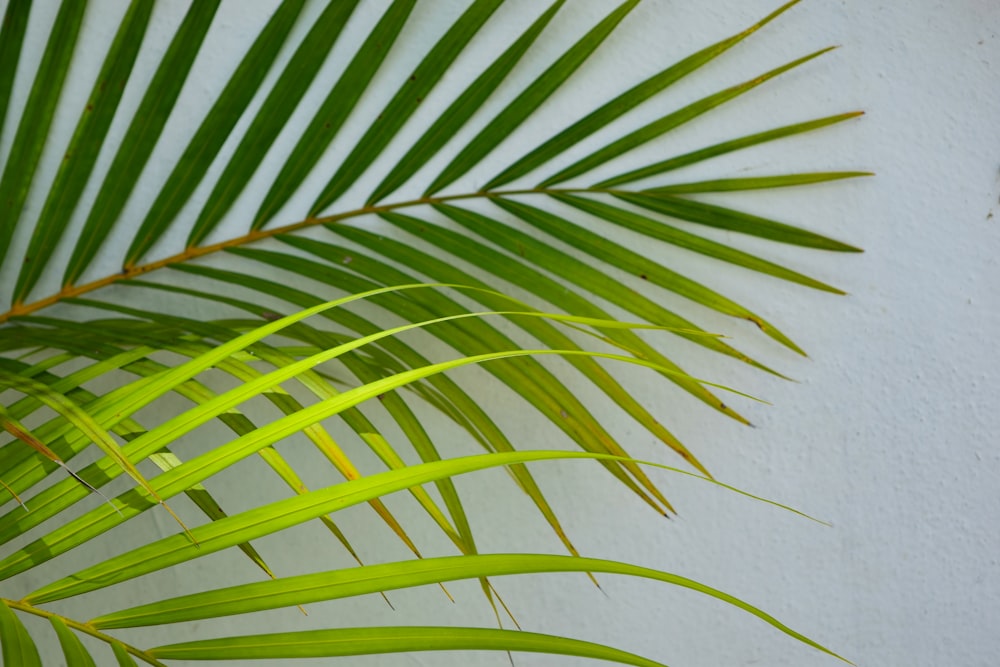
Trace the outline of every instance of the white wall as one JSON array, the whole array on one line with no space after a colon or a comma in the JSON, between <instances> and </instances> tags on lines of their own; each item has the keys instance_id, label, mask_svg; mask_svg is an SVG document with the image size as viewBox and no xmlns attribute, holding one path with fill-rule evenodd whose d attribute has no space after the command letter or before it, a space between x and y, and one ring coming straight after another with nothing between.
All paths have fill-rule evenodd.
<instances>
[{"instance_id":1,"label":"white wall","mask_svg":"<svg viewBox=\"0 0 1000 667\"><path fill-rule=\"evenodd\" d=\"M800 169L870 169L876 178L791 191L739 195L746 208L811 228L865 247L863 256L834 256L742 242L849 291L842 299L695 262L691 274L765 314L811 353L800 359L740 326L706 315L699 321L734 332L736 343L799 381L785 382L697 353L690 369L764 397L775 405L737 404L758 425L754 430L718 420L645 373L629 375L630 384L722 480L798 508L833 524L828 527L692 480L656 473L681 515L670 522L654 515L593 464L560 462L537 466L537 473L583 554L625 560L690 576L754 603L860 665L994 665L1000 646L995 624L1000 612L1000 495L998 359L993 340L1000 329L1000 271L1000 4L986 0L955 1L809 0L633 118L652 117L677 104L831 43L842 47L645 150L650 156L821 115L863 108L864 119L717 162L690 174L765 174ZM838 662L796 643L753 618L687 592L616 577L601 577L603 594L577 575L502 580L499 587L524 628L606 642L674 665L823 666ZM503 166L526 144L672 60L745 27L774 8L776 0L706 0L696 3L647 0L579 75L590 82L558 98L491 162ZM334 622L419 624L492 623L475 586L454 585L455 606L433 589L393 594L394 613L377 598L315 606L307 620L290 611L266 615L268 627L291 629ZM558 546L501 473L461 479L486 551L517 548L558 552ZM563 12L564 30L538 46L537 69L612 4L607 1L573 0ZM675 461L583 386L580 391L638 457ZM334 662L362 665L504 665L507 657L427 654ZM259 21L245 6L270 6L262 1L227 3L220 17L224 38L240 43ZM528 18L533 2L504 7L487 53ZM208 47L221 81L238 52L219 41ZM167 169L181 141L160 148L165 158L151 167L150 184ZM517 665L569 665L573 659L518 655ZM390 542L367 551L371 561L404 556ZM513 426L528 447L547 447L533 428ZM423 3L415 29L433 31L439 22ZM471 76L478 62L469 61L445 85L457 87ZM205 626L243 633L242 619ZM465 3L427 3L447 14ZM173 7L157 10L167 23L180 16ZM346 519L357 531L368 518L359 513ZM520 408L500 391L493 404ZM195 90L185 92L190 105L204 104ZM662 248L649 249L665 261L676 261ZM177 580L153 577L170 591ZM420 112L430 116L443 95ZM170 126L183 136L191 127Z\"/></svg>"}]
</instances>

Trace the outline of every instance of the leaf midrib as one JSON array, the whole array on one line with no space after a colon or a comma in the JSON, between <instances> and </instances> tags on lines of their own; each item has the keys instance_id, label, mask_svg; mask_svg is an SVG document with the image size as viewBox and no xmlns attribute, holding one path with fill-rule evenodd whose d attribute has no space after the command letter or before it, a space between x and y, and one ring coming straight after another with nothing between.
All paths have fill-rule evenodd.
<instances>
[{"instance_id":1,"label":"leaf midrib","mask_svg":"<svg viewBox=\"0 0 1000 667\"><path fill-rule=\"evenodd\" d=\"M470 199L489 199L508 196L538 194L569 194L585 192L592 194L613 194L618 191L614 189L575 188L531 188L509 190L483 191L450 195L425 197L386 204L365 206L348 211L326 216L308 217L296 222L281 226L254 231L213 244L186 248L181 252L168 257L141 265L136 265L81 285L66 285L60 291L32 302L13 305L8 311L0 313L0 326L16 317L30 315L71 298L78 297L119 282L136 278L160 269L184 263L231 248L244 246L283 234L288 234L320 225L336 223L370 214L375 214L419 206L437 204Z\"/></svg>"}]
</instances>

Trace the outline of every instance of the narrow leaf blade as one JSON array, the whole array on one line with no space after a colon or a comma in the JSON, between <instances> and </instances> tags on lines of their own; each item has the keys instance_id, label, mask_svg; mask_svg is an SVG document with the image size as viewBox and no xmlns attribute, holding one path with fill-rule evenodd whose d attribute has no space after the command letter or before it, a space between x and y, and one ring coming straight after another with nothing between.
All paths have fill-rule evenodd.
<instances>
[{"instance_id":1,"label":"narrow leaf blade","mask_svg":"<svg viewBox=\"0 0 1000 667\"><path fill-rule=\"evenodd\" d=\"M488 68L452 103L394 167L378 186L369 198L367 204L371 205L382 199L399 187L443 147L456 131L464 125L494 91L519 61L565 2L565 0L557 0Z\"/></svg>"},{"instance_id":2,"label":"narrow leaf blade","mask_svg":"<svg viewBox=\"0 0 1000 667\"><path fill-rule=\"evenodd\" d=\"M172 222L204 176L218 152L265 77L304 5L304 0L285 0L268 22L250 48L195 134L161 190L135 235L126 256L125 265L129 266L139 260Z\"/></svg>"},{"instance_id":3,"label":"narrow leaf blade","mask_svg":"<svg viewBox=\"0 0 1000 667\"><path fill-rule=\"evenodd\" d=\"M338 199L370 165L413 113L420 101L427 95L461 51L485 22L501 4L503 0L476 0L451 27L424 58L355 147L320 194L311 208L309 215L314 216Z\"/></svg>"},{"instance_id":4,"label":"narrow leaf blade","mask_svg":"<svg viewBox=\"0 0 1000 667\"><path fill-rule=\"evenodd\" d=\"M610 123L628 111L714 59L742 41L798 3L801 0L791 0L760 21L739 33L703 49L656 74L613 99L556 135L508 167L486 184L483 189L490 190L510 182L530 172Z\"/></svg>"},{"instance_id":5,"label":"narrow leaf blade","mask_svg":"<svg viewBox=\"0 0 1000 667\"><path fill-rule=\"evenodd\" d=\"M114 655L118 663L119 667L137 667L136 663L121 644L116 642L111 644Z\"/></svg>"},{"instance_id":6,"label":"narrow leaf blade","mask_svg":"<svg viewBox=\"0 0 1000 667\"><path fill-rule=\"evenodd\" d=\"M42 667L41 661L37 647L21 621L4 601L0 601L0 650L0 656L2 656L4 665L23 667Z\"/></svg>"},{"instance_id":7,"label":"narrow leaf blade","mask_svg":"<svg viewBox=\"0 0 1000 667\"><path fill-rule=\"evenodd\" d=\"M163 57L125 135L84 225L65 272L63 280L64 285L74 285L88 267L116 223L153 150L168 119L192 65L207 34L221 0L200 0L192 4Z\"/></svg>"},{"instance_id":8,"label":"narrow leaf blade","mask_svg":"<svg viewBox=\"0 0 1000 667\"><path fill-rule=\"evenodd\" d=\"M57 412L96 445L125 472L163 506L186 531L184 524L158 496L148 480L141 474L106 430L86 411L65 395L52 389L43 383L27 378L22 377L0 370L0 384L4 385L38 399Z\"/></svg>"},{"instance_id":9,"label":"narrow leaf blade","mask_svg":"<svg viewBox=\"0 0 1000 667\"><path fill-rule=\"evenodd\" d=\"M444 188L466 172L505 139L567 79L572 75L637 4L639 0L629 0L623 3L578 41L500 113L478 134L465 147L445 168L423 194L429 196Z\"/></svg>"},{"instance_id":10,"label":"narrow leaf blade","mask_svg":"<svg viewBox=\"0 0 1000 667\"><path fill-rule=\"evenodd\" d=\"M844 252L862 252L859 248L794 226L720 206L678 197L645 193L632 193L620 192L615 195L625 201L656 212L689 222L763 238L783 243L825 250Z\"/></svg>"},{"instance_id":11,"label":"narrow leaf blade","mask_svg":"<svg viewBox=\"0 0 1000 667\"><path fill-rule=\"evenodd\" d=\"M666 667L659 663L622 651L590 642L528 632L493 629L451 627L445 628L407 626L340 629L281 633L200 641L158 647L150 650L150 654L159 659L199 660L234 659L286 659L372 655L400 652L456 650L482 650L534 652L592 658L641 667Z\"/></svg>"},{"instance_id":12,"label":"narrow leaf blade","mask_svg":"<svg viewBox=\"0 0 1000 667\"><path fill-rule=\"evenodd\" d=\"M725 602L757 617L784 633L826 653L831 652L753 605L716 589L683 576L615 561L589 558L534 554L492 554L486 555L447 557L383 564L311 574L202 592L135 607L94 619L89 623L99 629L135 627L194 621L369 594L378 591L399 589L464 579L553 572L594 572L639 577L689 589Z\"/></svg>"},{"instance_id":13,"label":"narrow leaf blade","mask_svg":"<svg viewBox=\"0 0 1000 667\"><path fill-rule=\"evenodd\" d=\"M253 231L262 228L289 199L325 152L379 68L415 5L415 0L395 0L379 21L320 107L278 174L261 204L252 224Z\"/></svg>"},{"instance_id":14,"label":"narrow leaf blade","mask_svg":"<svg viewBox=\"0 0 1000 667\"><path fill-rule=\"evenodd\" d=\"M755 133L709 146L630 171L602 181L592 186L596 188L611 188L626 183L664 173L706 160L756 145L812 131L861 116L864 112L857 111L820 118L810 121L788 125L762 132Z\"/></svg>"},{"instance_id":15,"label":"narrow leaf blade","mask_svg":"<svg viewBox=\"0 0 1000 667\"><path fill-rule=\"evenodd\" d=\"M713 241L628 210L583 197L557 194L554 198L607 221L655 239L738 266L817 289L838 294L844 294L841 290L797 272L718 242Z\"/></svg>"},{"instance_id":16,"label":"narrow leaf blade","mask_svg":"<svg viewBox=\"0 0 1000 667\"><path fill-rule=\"evenodd\" d=\"M528 358L517 364L507 363L491 364L485 369L516 392L587 451L619 454L625 456L625 452L604 427L563 383L534 359ZM435 327L429 332L463 354L474 355L500 349L517 349L516 343L489 323L474 317ZM375 258L310 239L287 236L284 241L332 262L348 251L353 259L349 265L353 271L373 276L388 283L404 283L415 278ZM381 300L386 307L410 321L417 321L457 313L468 312L453 300L437 292L428 290L420 296L421 303L389 296ZM636 468L631 471L643 484L656 501L648 496L616 465L607 465L608 470L623 483L658 510L657 501L669 509L669 504L656 487ZM320 265L310 275L337 284L333 276L343 276L345 272ZM270 257L262 251L245 250L238 253L258 257ZM330 230L343 234L349 233L347 229L335 226ZM287 269L294 260L287 260L283 263ZM359 282L359 287L366 286L369 280ZM339 287L345 285L341 277Z\"/></svg>"},{"instance_id":17,"label":"narrow leaf blade","mask_svg":"<svg viewBox=\"0 0 1000 667\"><path fill-rule=\"evenodd\" d=\"M540 209L506 199L495 199L494 203L545 232L597 259L608 263L703 306L730 316L751 321L766 334L795 352L804 354L800 348L772 324L750 310L707 287L620 245L609 240L605 237Z\"/></svg>"},{"instance_id":18,"label":"narrow leaf blade","mask_svg":"<svg viewBox=\"0 0 1000 667\"><path fill-rule=\"evenodd\" d=\"M217 225L241 193L307 90L357 5L359 0L341 0L328 4L292 57L252 122L204 205L188 237L187 247L198 246ZM127 263L136 261L145 249L134 244L128 254Z\"/></svg>"},{"instance_id":19,"label":"narrow leaf blade","mask_svg":"<svg viewBox=\"0 0 1000 667\"><path fill-rule=\"evenodd\" d=\"M516 450L499 427L484 411L481 406L445 375L436 375L427 379L445 402L431 400L435 396L425 393L431 391L429 387L416 386L418 392L464 428L489 452L511 452ZM205 273L206 267L200 267L199 274L237 285L247 285L273 293L288 302L303 307L314 305L317 297L271 282L235 273L215 270ZM516 481L535 502L538 508L570 553L578 554L527 468L522 465L513 465L510 469ZM399 340L388 338L380 342L389 354L380 354L378 348L368 347L370 351L386 361L386 367L399 371L404 367L415 368L430 365L430 361ZM213 293L189 290L172 285L159 285L142 282L143 286L174 291L240 308L257 316L263 315L261 306ZM373 323L343 309L324 311L323 316L362 335L370 335L380 330ZM403 362L403 367L395 361L396 357Z\"/></svg>"},{"instance_id":20,"label":"narrow leaf blade","mask_svg":"<svg viewBox=\"0 0 1000 667\"><path fill-rule=\"evenodd\" d=\"M2 134L8 106L26 29L31 7L31 0L10 0L6 7L0 32L0 134Z\"/></svg>"},{"instance_id":21,"label":"narrow leaf blade","mask_svg":"<svg viewBox=\"0 0 1000 667\"><path fill-rule=\"evenodd\" d=\"M612 318L609 314L567 287L517 259L497 253L495 249L452 231L434 225L426 221L396 214L384 214L383 219L397 227L427 241L445 252L462 257L474 265L535 295L553 304L558 304L565 310L607 320ZM633 409L629 412L659 438L698 469L708 473L680 441L657 421L646 419L639 410ZM597 329L613 342L631 348L647 358L656 360L663 365L667 365L666 360L658 357L656 351L639 337L626 330L621 331ZM610 389L614 385L606 382L603 387Z\"/></svg>"},{"instance_id":22,"label":"narrow leaf blade","mask_svg":"<svg viewBox=\"0 0 1000 667\"><path fill-rule=\"evenodd\" d=\"M725 192L792 187L873 175L869 172L847 171L843 172L821 172L766 176L706 180L649 188L645 192L661 195L670 195Z\"/></svg>"},{"instance_id":23,"label":"narrow leaf blade","mask_svg":"<svg viewBox=\"0 0 1000 667\"><path fill-rule=\"evenodd\" d=\"M701 331L696 325L612 280L605 274L559 250L527 234L482 215L455 206L438 206L437 209L462 226L528 261L553 272L583 289L617 304L642 318L652 322L681 329ZM739 421L746 423L745 419L703 387L685 380L683 374L667 377L700 400ZM752 359L719 340L701 335L677 334L707 348L766 369ZM661 365L681 370L677 366L653 350L650 359L656 359Z\"/></svg>"},{"instance_id":24,"label":"narrow leaf blade","mask_svg":"<svg viewBox=\"0 0 1000 667\"><path fill-rule=\"evenodd\" d=\"M77 636L69 628L62 619L57 616L50 616L49 619L58 637L67 665L74 667L96 667L96 663Z\"/></svg>"},{"instance_id":25,"label":"narrow leaf blade","mask_svg":"<svg viewBox=\"0 0 1000 667\"><path fill-rule=\"evenodd\" d=\"M9 247L26 199L52 123L87 5L86 0L70 0L61 3L34 81L0 180L0 217L4 221L0 225L0 266L10 258ZM19 41L18 31L22 30L19 21L27 18L27 8L11 8L12 13L7 15L13 22L13 40Z\"/></svg>"},{"instance_id":26,"label":"narrow leaf blade","mask_svg":"<svg viewBox=\"0 0 1000 667\"><path fill-rule=\"evenodd\" d=\"M134 0L124 16L68 146L33 232L21 271L18 276L13 299L15 305L23 301L41 276L64 233L92 171L129 77L145 33L153 7L152 3Z\"/></svg>"},{"instance_id":27,"label":"narrow leaf blade","mask_svg":"<svg viewBox=\"0 0 1000 667\"><path fill-rule=\"evenodd\" d=\"M650 141L729 101L746 93L781 74L808 62L832 50L835 47L829 47L795 60L746 81L700 99L634 131L594 152L542 181L539 187L547 187L570 179L590 171L614 158Z\"/></svg>"}]
</instances>

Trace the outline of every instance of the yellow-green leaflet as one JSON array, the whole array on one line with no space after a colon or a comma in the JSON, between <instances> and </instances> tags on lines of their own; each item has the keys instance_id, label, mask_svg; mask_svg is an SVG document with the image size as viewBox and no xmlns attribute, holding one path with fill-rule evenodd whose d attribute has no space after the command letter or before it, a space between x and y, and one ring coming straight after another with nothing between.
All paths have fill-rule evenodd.
<instances>
[{"instance_id":1,"label":"yellow-green leaflet","mask_svg":"<svg viewBox=\"0 0 1000 667\"><path fill-rule=\"evenodd\" d=\"M643 577L694 590L728 603L756 616L781 631L826 653L833 653L744 601L685 577L674 574L612 561L589 558L533 554L491 554L486 555L434 558L421 561L383 564L300 576L203 592L119 611L93 619L89 623L99 629L132 627L189 621L277 608L462 579L547 572L595 572Z\"/></svg>"}]
</instances>

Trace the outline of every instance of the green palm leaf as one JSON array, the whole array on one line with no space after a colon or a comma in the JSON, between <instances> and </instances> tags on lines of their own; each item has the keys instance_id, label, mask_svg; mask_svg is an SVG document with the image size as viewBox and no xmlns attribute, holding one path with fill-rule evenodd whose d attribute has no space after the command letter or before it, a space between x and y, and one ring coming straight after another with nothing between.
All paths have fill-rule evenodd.
<instances>
[{"instance_id":1,"label":"green palm leaf","mask_svg":"<svg viewBox=\"0 0 1000 667\"><path fill-rule=\"evenodd\" d=\"M438 42L417 67L341 165L337 172L323 189L310 210L310 215L316 215L340 197L368 167L386 146L421 102L429 93L464 47L501 4L500 0L476 0Z\"/></svg>"},{"instance_id":2,"label":"green palm leaf","mask_svg":"<svg viewBox=\"0 0 1000 667\"><path fill-rule=\"evenodd\" d=\"M219 0L207 0L192 5L165 54L124 138L89 214L64 273L63 280L64 285L74 285L90 264L115 225L174 108L187 74L192 67L199 48L206 36L219 5Z\"/></svg>"},{"instance_id":3,"label":"green palm leaf","mask_svg":"<svg viewBox=\"0 0 1000 667\"><path fill-rule=\"evenodd\" d=\"M613 142L544 180L539 186L545 187L560 183L588 172L610 160L667 133L707 112L748 92L779 75L804 64L830 51L833 47L820 50L759 75L746 81L705 97L640 128Z\"/></svg>"},{"instance_id":4,"label":"green palm leaf","mask_svg":"<svg viewBox=\"0 0 1000 667\"><path fill-rule=\"evenodd\" d=\"M188 246L198 246L222 218L242 190L255 168L274 140L301 98L350 17L358 0L346 0L341 2L330 3L302 42L245 135L194 224L188 239ZM152 239L143 245L133 244L126 257L126 265L132 264L142 257L151 244ZM161 223L161 229L172 220L172 216Z\"/></svg>"},{"instance_id":5,"label":"green palm leaf","mask_svg":"<svg viewBox=\"0 0 1000 667\"><path fill-rule=\"evenodd\" d=\"M639 667L663 667L663 665L626 652L588 642L526 632L475 628L395 627L379 627L312 631L226 638L158 647L150 651L151 655L164 659L209 660L235 658L259 659L266 658L285 659L348 656L383 653L443 650L492 650L540 652L607 660Z\"/></svg>"},{"instance_id":6,"label":"green palm leaf","mask_svg":"<svg viewBox=\"0 0 1000 667\"><path fill-rule=\"evenodd\" d=\"M389 51L387 45L393 43L413 9L415 0L395 0L365 41L319 109L274 181L260 206L252 226L255 230L264 226L288 200L314 167L354 108L364 90L372 80Z\"/></svg>"},{"instance_id":7,"label":"green palm leaf","mask_svg":"<svg viewBox=\"0 0 1000 667\"><path fill-rule=\"evenodd\" d=\"M42 663L36 646L21 621L6 604L0 604L0 644L1 654L5 665L22 665L26 667L40 667Z\"/></svg>"},{"instance_id":8,"label":"green palm leaf","mask_svg":"<svg viewBox=\"0 0 1000 667\"><path fill-rule=\"evenodd\" d=\"M26 29L31 7L30 0L13 0L7 4L2 25L0 29L0 130L2 132L6 118L8 106Z\"/></svg>"},{"instance_id":9,"label":"green palm leaf","mask_svg":"<svg viewBox=\"0 0 1000 667\"><path fill-rule=\"evenodd\" d=\"M9 154L0 177L0 208L4 221L0 228L0 267L8 256L8 250L43 149L69 67L71 56L81 28L86 2L63 2L50 33L48 43ZM9 7L11 13L5 19L4 34L10 21L11 39L16 43L22 39L28 6ZM12 66L16 65L16 57L6 54Z\"/></svg>"},{"instance_id":10,"label":"green palm leaf","mask_svg":"<svg viewBox=\"0 0 1000 667\"><path fill-rule=\"evenodd\" d=\"M63 620L57 617L51 617L50 620L57 635L65 657L67 665L72 665L82 667L96 667L95 661L87 651L80 639L69 629Z\"/></svg>"},{"instance_id":11,"label":"green palm leaf","mask_svg":"<svg viewBox=\"0 0 1000 667\"><path fill-rule=\"evenodd\" d=\"M291 0L283 3L263 29L194 136L147 214L126 255L126 263L131 264L144 254L170 225L204 176L210 164L262 82L300 13L305 0ZM333 13L334 27L347 17L338 11ZM259 154L266 152L266 146L261 146Z\"/></svg>"},{"instance_id":12,"label":"green palm leaf","mask_svg":"<svg viewBox=\"0 0 1000 667\"><path fill-rule=\"evenodd\" d=\"M175 660L322 657L425 650L534 651L651 666L655 661L577 639L489 628L347 627L323 618L324 630L190 636L203 620L435 583L476 578L494 611L505 607L489 578L543 572L625 573L676 585L725 601L823 653L836 655L746 602L676 574L581 557L528 463L576 459L597 463L658 514L673 512L667 494L610 428L605 407L583 400L590 387L694 469L675 472L710 480L709 471L667 426L670 415L628 389L625 368L670 381L689 396L742 423L746 394L687 373L693 348L783 377L699 320L716 313L749 321L790 351L802 349L767 319L767 305L743 304L650 252L645 244L694 253L814 289L840 294L837 288L740 245L741 234L818 251L856 252L858 248L797 224L748 213L732 203L741 191L813 186L868 174L857 170L682 175L685 167L847 121L861 112L842 113L718 140L697 150L670 151L671 132L795 67L804 73L823 49L664 113L650 124L616 129L625 115L721 57L798 3L793 0L737 34L699 49L607 102L594 99L536 146L513 138L567 88L586 92L586 63L616 35L642 28L630 22L637 0L616 4L527 76L570 3L557 0L521 17L503 0L466 0L446 26L431 3L283 0L269 17L255 8L231 74L217 92L199 84L224 5L202 0L185 9L141 0L126 5L114 30L97 31L98 11L84 2L62 1L32 44L28 1L9 0L0 29L0 188L0 481L0 577L12 592L0 600L0 648L5 665L38 665L45 658L73 664L163 665ZM466 506L468 489L452 478L492 467L507 470L571 556L479 553L484 532ZM339 570L327 563L306 574L281 572L271 550L295 530L315 525L359 566L376 551L371 533L339 519L345 507L364 509L415 559ZM165 597L143 587L151 573L219 562L202 556L234 552L257 580ZM510 436L515 419L561 435L576 451L535 451L539 444ZM62 89L82 52L99 54L101 65L79 95ZM152 649L123 642L119 628L161 626L168 643ZM276 479L278 491L244 485L234 498L224 480L257 468ZM483 386L504 386L525 408L512 416L490 404ZM140 537L168 500L179 526L154 537ZM84 595L84 604L111 610L85 622L57 601ZM554 187L609 164L610 174L593 186ZM653 140L670 156L646 164L630 151ZM478 50L507 24L521 27L490 56ZM138 585L138 604L115 603L117 586ZM419 519L382 496L404 490ZM464 185L479 168L496 175L479 190ZM704 238L693 224L738 234ZM177 28L164 33L155 21L172 12ZM611 226L625 229L632 241L607 238ZM29 615L48 621L42 631L22 620ZM486 454L455 456L468 445Z\"/></svg>"},{"instance_id":13,"label":"green palm leaf","mask_svg":"<svg viewBox=\"0 0 1000 667\"><path fill-rule=\"evenodd\" d=\"M622 4L576 43L516 98L473 139L452 161L425 191L425 196L430 196L450 184L478 162L525 119L537 108L571 75L638 3L638 0L630 0Z\"/></svg>"},{"instance_id":14,"label":"green palm leaf","mask_svg":"<svg viewBox=\"0 0 1000 667\"><path fill-rule=\"evenodd\" d=\"M760 21L739 33L705 48L670 66L613 99L562 131L507 168L488 183L484 189L495 189L525 175L597 131L625 113L711 61L739 43L795 5L800 1L791 0Z\"/></svg>"},{"instance_id":15,"label":"green palm leaf","mask_svg":"<svg viewBox=\"0 0 1000 667\"><path fill-rule=\"evenodd\" d=\"M756 616L785 633L821 648L765 613L727 594L686 578L672 574L616 562L587 558L533 554L496 554L470 557L450 557L424 560L418 563L394 563L306 575L277 581L257 583L199 593L112 613L91 620L89 624L98 629L133 627L166 623L175 623L258 611L395 589L475 577L550 572L598 572L642 577L694 590L734 605Z\"/></svg>"},{"instance_id":16,"label":"green palm leaf","mask_svg":"<svg viewBox=\"0 0 1000 667\"><path fill-rule=\"evenodd\" d=\"M152 3L136 2L132 3L107 54L104 64L82 114L66 153L74 159L64 161L49 192L44 208L37 221L26 256L32 260L23 264L13 296L14 303L19 303L26 298L47 266L48 261L55 249L55 242L62 237L69 220L65 212L75 208L96 161L134 64L151 15Z\"/></svg>"}]
</instances>

